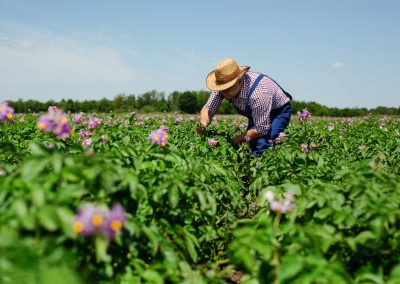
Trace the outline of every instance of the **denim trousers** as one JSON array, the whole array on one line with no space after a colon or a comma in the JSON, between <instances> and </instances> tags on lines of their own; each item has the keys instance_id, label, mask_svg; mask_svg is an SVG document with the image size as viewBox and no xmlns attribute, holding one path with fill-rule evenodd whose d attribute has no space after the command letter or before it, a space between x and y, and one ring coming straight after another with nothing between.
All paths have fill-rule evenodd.
<instances>
[{"instance_id":1,"label":"denim trousers","mask_svg":"<svg viewBox=\"0 0 400 284\"><path fill-rule=\"evenodd\" d=\"M250 145L252 152L253 156L261 156L266 149L272 149L272 143L270 142L277 138L280 133L284 131L289 124L291 116L292 110L291 102L289 102L277 109L271 111L270 115L270 119L271 127L267 134L251 141L250 140ZM254 128L254 123L252 119L249 118L248 129Z\"/></svg>"}]
</instances>

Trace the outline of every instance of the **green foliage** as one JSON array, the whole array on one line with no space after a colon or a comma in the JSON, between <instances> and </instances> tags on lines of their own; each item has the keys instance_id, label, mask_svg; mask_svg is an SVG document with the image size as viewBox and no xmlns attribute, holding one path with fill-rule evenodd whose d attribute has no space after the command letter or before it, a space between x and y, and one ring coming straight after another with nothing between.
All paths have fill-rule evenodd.
<instances>
[{"instance_id":1,"label":"green foliage","mask_svg":"<svg viewBox=\"0 0 400 284\"><path fill-rule=\"evenodd\" d=\"M8 101L9 105L13 107L16 113L21 113L40 112L47 111L48 107L52 105L56 105L67 112L69 111L74 113L81 112L130 112L136 110L146 113L147 112L181 111L189 114L198 113L207 101L210 94L210 91L187 91L181 92L175 91L167 96L162 92L153 90L140 95L130 95L120 94L116 95L114 99L108 99L104 98L97 100L74 101L70 99L57 102L51 100L46 102L42 102L31 100L24 101L20 100L16 101ZM354 117L363 116L371 114L376 115L387 115L396 116L400 115L400 107L386 107L380 106L371 109L363 108L341 108L329 107L313 102L307 102L292 100L293 109L297 111L306 108L315 116L340 117ZM237 112L229 102L224 100L219 110L218 114L233 114Z\"/></svg>"},{"instance_id":2,"label":"green foliage","mask_svg":"<svg viewBox=\"0 0 400 284\"><path fill-rule=\"evenodd\" d=\"M196 93L190 92L184 92L183 94L179 96L178 101L178 109L186 113L190 113L193 114L198 112L199 111L197 105L197 97Z\"/></svg>"},{"instance_id":3,"label":"green foliage","mask_svg":"<svg viewBox=\"0 0 400 284\"><path fill-rule=\"evenodd\" d=\"M37 115L17 115L14 122L0 124L0 278L2 283L52 283L62 281L72 283L235 283L240 274L242 283L335 283L397 283L400 273L400 207L400 154L400 130L398 121L391 119L311 120L301 123L293 119L286 132L287 140L259 158L251 157L248 144L233 148L230 138L237 134L236 127L245 122L237 117L221 117L208 127L205 136L195 135L196 118L183 116L185 121L178 123L174 115L156 116L102 114L103 123L92 132L92 146L84 148L78 133L85 125L74 125L74 134L64 141L36 129ZM86 203L108 208L119 202L126 210L126 223L120 235L111 241L98 237L82 237L73 232L72 225L77 208ZM263 196L267 189L280 196L292 189L296 193L295 208L287 213L271 212ZM160 128L161 123L168 128L168 143L164 148L150 143L148 137L152 130ZM316 144L308 153L302 152L299 144ZM207 144L210 137L219 142L215 148ZM147 98L157 97L157 93L150 93ZM121 96L120 101L127 101L127 97ZM109 140L103 143L102 134Z\"/></svg>"}]
</instances>

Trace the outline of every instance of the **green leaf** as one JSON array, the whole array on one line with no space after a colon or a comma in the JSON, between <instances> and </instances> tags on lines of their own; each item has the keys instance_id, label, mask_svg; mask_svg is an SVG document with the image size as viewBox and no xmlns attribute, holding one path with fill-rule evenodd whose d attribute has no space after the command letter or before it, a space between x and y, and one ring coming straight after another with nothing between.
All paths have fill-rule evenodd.
<instances>
[{"instance_id":1,"label":"green leaf","mask_svg":"<svg viewBox=\"0 0 400 284\"><path fill-rule=\"evenodd\" d=\"M390 272L390 279L398 279L396 280L400 279L400 264L396 265L395 268L394 266Z\"/></svg>"},{"instance_id":2,"label":"green leaf","mask_svg":"<svg viewBox=\"0 0 400 284\"><path fill-rule=\"evenodd\" d=\"M278 276L281 281L286 283L289 279L294 277L300 272L301 272L304 266L303 262L303 258L300 256L293 255L285 256L282 259L282 261L280 267L279 265Z\"/></svg>"},{"instance_id":3,"label":"green leaf","mask_svg":"<svg viewBox=\"0 0 400 284\"><path fill-rule=\"evenodd\" d=\"M74 214L69 208L65 207L57 207L55 211L56 215L61 222L62 227L64 231L64 233L68 234L71 236L75 235L72 233L71 226L73 222L74 216Z\"/></svg>"},{"instance_id":4,"label":"green leaf","mask_svg":"<svg viewBox=\"0 0 400 284\"><path fill-rule=\"evenodd\" d=\"M44 284L51 284L55 283L62 284L69 284L74 283L78 284L83 282L79 279L74 271L66 267L46 267L46 268L42 270L41 280L40 282Z\"/></svg>"},{"instance_id":5,"label":"green leaf","mask_svg":"<svg viewBox=\"0 0 400 284\"><path fill-rule=\"evenodd\" d=\"M164 282L163 278L160 274L153 270L147 269L141 275L147 282L148 283L159 284L163 284Z\"/></svg>"},{"instance_id":6,"label":"green leaf","mask_svg":"<svg viewBox=\"0 0 400 284\"><path fill-rule=\"evenodd\" d=\"M97 262L101 262L102 261L107 262L111 260L110 256L107 253L107 251L109 243L108 239L105 238L100 236L96 236L95 241L96 259Z\"/></svg>"},{"instance_id":7,"label":"green leaf","mask_svg":"<svg viewBox=\"0 0 400 284\"><path fill-rule=\"evenodd\" d=\"M39 173L43 171L46 166L48 161L45 159L40 159L36 160L37 159L34 160L26 161L24 165L23 163L21 175L22 179L28 182L29 182L36 177Z\"/></svg>"},{"instance_id":8,"label":"green leaf","mask_svg":"<svg viewBox=\"0 0 400 284\"><path fill-rule=\"evenodd\" d=\"M27 204L21 199L17 199L13 204L12 208L16 215L21 219L25 218L25 215L26 217L28 211Z\"/></svg>"},{"instance_id":9,"label":"green leaf","mask_svg":"<svg viewBox=\"0 0 400 284\"><path fill-rule=\"evenodd\" d=\"M198 257L198 255L195 247L199 247L199 244L197 238L186 230L184 230L186 248L193 262L196 262Z\"/></svg>"},{"instance_id":10,"label":"green leaf","mask_svg":"<svg viewBox=\"0 0 400 284\"><path fill-rule=\"evenodd\" d=\"M32 193L32 203L37 207L42 207L45 203L45 194L43 190L44 189L38 188L34 189L33 188L31 195Z\"/></svg>"},{"instance_id":11,"label":"green leaf","mask_svg":"<svg viewBox=\"0 0 400 284\"><path fill-rule=\"evenodd\" d=\"M173 187L169 189L168 193L169 203L172 208L176 208L177 204L178 206L179 198L179 191L177 187L173 186Z\"/></svg>"},{"instance_id":12,"label":"green leaf","mask_svg":"<svg viewBox=\"0 0 400 284\"><path fill-rule=\"evenodd\" d=\"M370 273L364 273L360 275L357 275L356 278L356 283L359 283L383 284L385 283L381 276L379 275L374 274Z\"/></svg>"},{"instance_id":13,"label":"green leaf","mask_svg":"<svg viewBox=\"0 0 400 284\"><path fill-rule=\"evenodd\" d=\"M363 231L355 237L355 239L357 242L358 243L363 244L367 241L372 239L376 239L375 235L370 231Z\"/></svg>"},{"instance_id":14,"label":"green leaf","mask_svg":"<svg viewBox=\"0 0 400 284\"><path fill-rule=\"evenodd\" d=\"M54 173L59 174L61 171L62 167L63 159L62 155L58 154L54 154L51 159L51 164L53 168Z\"/></svg>"},{"instance_id":15,"label":"green leaf","mask_svg":"<svg viewBox=\"0 0 400 284\"><path fill-rule=\"evenodd\" d=\"M147 226L142 226L142 230L146 237L149 239L150 243L150 247L152 247L152 255L155 255L158 250L159 244L158 240L153 228L145 227Z\"/></svg>"},{"instance_id":16,"label":"green leaf","mask_svg":"<svg viewBox=\"0 0 400 284\"><path fill-rule=\"evenodd\" d=\"M332 208L328 207L326 207L318 211L314 214L314 217L318 219L325 219L333 213L333 212Z\"/></svg>"},{"instance_id":17,"label":"green leaf","mask_svg":"<svg viewBox=\"0 0 400 284\"><path fill-rule=\"evenodd\" d=\"M45 229L49 231L53 231L57 230L58 226L56 221L54 212L52 208L48 207L43 207L39 209L38 216L39 222Z\"/></svg>"}]
</instances>

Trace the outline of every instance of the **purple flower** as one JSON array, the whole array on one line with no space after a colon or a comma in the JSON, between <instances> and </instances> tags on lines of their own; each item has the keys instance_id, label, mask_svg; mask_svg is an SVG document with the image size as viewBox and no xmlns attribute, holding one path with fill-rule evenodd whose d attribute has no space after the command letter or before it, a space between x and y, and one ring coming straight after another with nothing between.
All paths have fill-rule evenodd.
<instances>
[{"instance_id":1,"label":"purple flower","mask_svg":"<svg viewBox=\"0 0 400 284\"><path fill-rule=\"evenodd\" d=\"M91 136L91 132L89 131L90 130L86 131L82 129L79 131L79 136L85 138L85 137L89 137Z\"/></svg>"},{"instance_id":2,"label":"purple flower","mask_svg":"<svg viewBox=\"0 0 400 284\"><path fill-rule=\"evenodd\" d=\"M302 143L300 146L302 150L304 153L308 153L308 146L306 144Z\"/></svg>"},{"instance_id":3,"label":"purple flower","mask_svg":"<svg viewBox=\"0 0 400 284\"><path fill-rule=\"evenodd\" d=\"M73 119L73 120L76 124L80 124L82 122L83 118L83 116L79 114L76 114Z\"/></svg>"},{"instance_id":4,"label":"purple flower","mask_svg":"<svg viewBox=\"0 0 400 284\"><path fill-rule=\"evenodd\" d=\"M95 233L103 231L106 219L106 214L107 212L93 205L89 204L90 205L85 205L80 207L74 221L72 228L74 232L83 236L87 236Z\"/></svg>"},{"instance_id":5,"label":"purple flower","mask_svg":"<svg viewBox=\"0 0 400 284\"><path fill-rule=\"evenodd\" d=\"M92 138L87 138L86 140L85 138L82 142L82 145L85 147L89 147L92 143Z\"/></svg>"},{"instance_id":6,"label":"purple flower","mask_svg":"<svg viewBox=\"0 0 400 284\"><path fill-rule=\"evenodd\" d=\"M158 129L158 130L151 131L153 132L149 135L149 141L162 147L163 147L167 144L167 140L168 136L167 132L161 129Z\"/></svg>"},{"instance_id":7,"label":"purple flower","mask_svg":"<svg viewBox=\"0 0 400 284\"><path fill-rule=\"evenodd\" d=\"M107 216L105 224L106 225L105 230L105 232L110 239L113 239L116 235L121 230L124 225L125 221L125 212L123 208L120 204L115 204Z\"/></svg>"},{"instance_id":8,"label":"purple flower","mask_svg":"<svg viewBox=\"0 0 400 284\"><path fill-rule=\"evenodd\" d=\"M91 204L87 204L80 207L76 215L72 228L74 232L82 236L87 236L99 234L107 237L112 240L122 229L125 223L125 212L122 206L119 204L114 205L111 211L105 210L101 208Z\"/></svg>"},{"instance_id":9,"label":"purple flower","mask_svg":"<svg viewBox=\"0 0 400 284\"><path fill-rule=\"evenodd\" d=\"M182 117L178 117L175 119L175 123L179 124L180 123L184 120L183 119Z\"/></svg>"},{"instance_id":10,"label":"purple flower","mask_svg":"<svg viewBox=\"0 0 400 284\"><path fill-rule=\"evenodd\" d=\"M50 132L50 131L56 134L59 138L64 139L68 137L72 132L72 129L68 121L66 114L59 110L55 112L53 111L52 111L40 117L37 123L37 127L41 130L45 132Z\"/></svg>"},{"instance_id":11,"label":"purple flower","mask_svg":"<svg viewBox=\"0 0 400 284\"><path fill-rule=\"evenodd\" d=\"M42 143L46 148L50 149L53 149L55 145L51 143L45 141Z\"/></svg>"},{"instance_id":12,"label":"purple flower","mask_svg":"<svg viewBox=\"0 0 400 284\"><path fill-rule=\"evenodd\" d=\"M53 105L48 107L48 112L55 112L59 111L58 107Z\"/></svg>"},{"instance_id":13,"label":"purple flower","mask_svg":"<svg viewBox=\"0 0 400 284\"><path fill-rule=\"evenodd\" d=\"M9 120L13 119L14 115L14 109L12 107L8 106L8 104L7 102L4 102L0 103L0 120L6 121Z\"/></svg>"},{"instance_id":14,"label":"purple flower","mask_svg":"<svg viewBox=\"0 0 400 284\"><path fill-rule=\"evenodd\" d=\"M241 124L235 128L235 131L239 131L243 129L247 128L247 124L243 123Z\"/></svg>"},{"instance_id":15,"label":"purple flower","mask_svg":"<svg viewBox=\"0 0 400 284\"><path fill-rule=\"evenodd\" d=\"M102 120L103 119L98 118L94 118L89 116L87 119L87 123L88 129L92 130L97 127L97 126L101 124Z\"/></svg>"},{"instance_id":16,"label":"purple flower","mask_svg":"<svg viewBox=\"0 0 400 284\"><path fill-rule=\"evenodd\" d=\"M215 139L210 139L209 138L208 143L211 147L216 147L218 143Z\"/></svg>"},{"instance_id":17,"label":"purple flower","mask_svg":"<svg viewBox=\"0 0 400 284\"><path fill-rule=\"evenodd\" d=\"M109 141L107 137L105 135L101 135L100 138L100 140L101 138L104 143L105 143Z\"/></svg>"},{"instance_id":18,"label":"purple flower","mask_svg":"<svg viewBox=\"0 0 400 284\"><path fill-rule=\"evenodd\" d=\"M303 121L307 120L311 117L311 113L308 111L307 110L305 107L302 111L303 112L299 112L297 113L298 115L298 119L299 121Z\"/></svg>"},{"instance_id":19,"label":"purple flower","mask_svg":"<svg viewBox=\"0 0 400 284\"><path fill-rule=\"evenodd\" d=\"M159 129L160 130L166 132L168 129L168 127L164 125L161 125Z\"/></svg>"}]
</instances>

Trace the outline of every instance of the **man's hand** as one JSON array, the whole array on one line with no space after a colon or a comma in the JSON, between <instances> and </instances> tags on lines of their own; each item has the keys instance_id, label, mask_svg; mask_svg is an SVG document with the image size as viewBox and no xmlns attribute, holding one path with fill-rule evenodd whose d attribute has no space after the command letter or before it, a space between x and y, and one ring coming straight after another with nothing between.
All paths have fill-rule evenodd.
<instances>
[{"instance_id":1,"label":"man's hand","mask_svg":"<svg viewBox=\"0 0 400 284\"><path fill-rule=\"evenodd\" d=\"M197 124L196 128L196 132L201 135L205 133L206 129L206 126L200 122L200 123Z\"/></svg>"}]
</instances>

